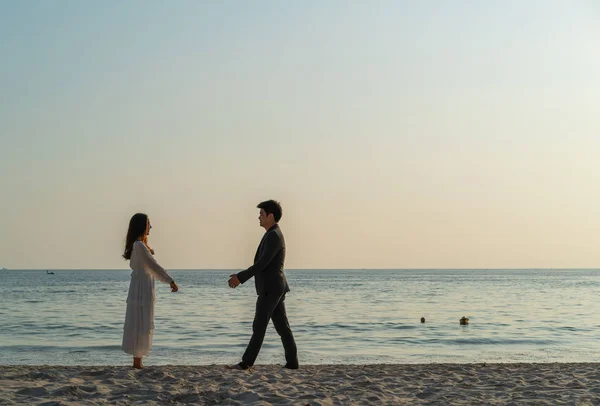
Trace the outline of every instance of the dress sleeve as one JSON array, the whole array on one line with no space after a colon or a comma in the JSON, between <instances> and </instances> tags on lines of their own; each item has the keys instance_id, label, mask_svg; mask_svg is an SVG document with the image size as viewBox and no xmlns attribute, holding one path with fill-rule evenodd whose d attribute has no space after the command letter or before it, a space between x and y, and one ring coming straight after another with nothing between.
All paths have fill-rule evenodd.
<instances>
[{"instance_id":1,"label":"dress sleeve","mask_svg":"<svg viewBox=\"0 0 600 406\"><path fill-rule=\"evenodd\" d=\"M166 283L170 283L174 280L163 267L157 262L144 243L138 240L135 244L136 244L141 255L140 256L144 264L159 281Z\"/></svg>"}]
</instances>

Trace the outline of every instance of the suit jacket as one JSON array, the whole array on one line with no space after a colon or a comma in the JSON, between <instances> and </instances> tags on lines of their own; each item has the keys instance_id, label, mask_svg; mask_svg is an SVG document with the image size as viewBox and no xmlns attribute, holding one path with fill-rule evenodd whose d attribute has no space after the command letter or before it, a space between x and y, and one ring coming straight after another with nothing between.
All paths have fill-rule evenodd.
<instances>
[{"instance_id":1,"label":"suit jacket","mask_svg":"<svg viewBox=\"0 0 600 406\"><path fill-rule=\"evenodd\" d=\"M260 243L254 258L254 265L245 270L238 273L237 276L242 284L254 276L257 295L274 294L282 294L290 291L284 272L284 266L286 247L284 237L277 223L265 233Z\"/></svg>"}]
</instances>

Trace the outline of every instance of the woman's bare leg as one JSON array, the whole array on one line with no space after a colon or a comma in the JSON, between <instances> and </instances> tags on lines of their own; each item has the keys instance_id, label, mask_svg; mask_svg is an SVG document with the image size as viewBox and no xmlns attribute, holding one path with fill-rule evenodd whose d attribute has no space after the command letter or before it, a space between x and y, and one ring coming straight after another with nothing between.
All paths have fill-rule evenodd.
<instances>
[{"instance_id":1,"label":"woman's bare leg","mask_svg":"<svg viewBox=\"0 0 600 406\"><path fill-rule=\"evenodd\" d=\"M142 358L140 357L141 358L134 357L133 360L133 368L136 369L142 369Z\"/></svg>"}]
</instances>

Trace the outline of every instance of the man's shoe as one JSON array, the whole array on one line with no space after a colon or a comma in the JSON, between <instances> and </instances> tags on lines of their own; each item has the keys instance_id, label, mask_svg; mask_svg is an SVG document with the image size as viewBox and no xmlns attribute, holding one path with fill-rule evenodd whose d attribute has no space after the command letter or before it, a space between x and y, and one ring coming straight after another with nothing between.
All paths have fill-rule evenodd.
<instances>
[{"instance_id":1,"label":"man's shoe","mask_svg":"<svg viewBox=\"0 0 600 406\"><path fill-rule=\"evenodd\" d=\"M248 370L250 367L242 362L233 365L228 367L229 369L238 370Z\"/></svg>"},{"instance_id":2,"label":"man's shoe","mask_svg":"<svg viewBox=\"0 0 600 406\"><path fill-rule=\"evenodd\" d=\"M285 364L283 368L290 369L299 369L299 365L295 364Z\"/></svg>"}]
</instances>

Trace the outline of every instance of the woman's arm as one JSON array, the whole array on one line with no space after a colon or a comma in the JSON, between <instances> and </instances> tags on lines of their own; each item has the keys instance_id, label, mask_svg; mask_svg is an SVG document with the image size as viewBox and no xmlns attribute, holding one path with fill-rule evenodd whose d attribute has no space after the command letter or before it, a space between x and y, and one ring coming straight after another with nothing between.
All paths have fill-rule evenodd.
<instances>
[{"instance_id":1,"label":"woman's arm","mask_svg":"<svg viewBox=\"0 0 600 406\"><path fill-rule=\"evenodd\" d=\"M170 283L174 282L173 278L167 272L155 259L146 246L142 241L137 241L138 249L141 255L143 262L156 278L162 282L166 283Z\"/></svg>"}]
</instances>

